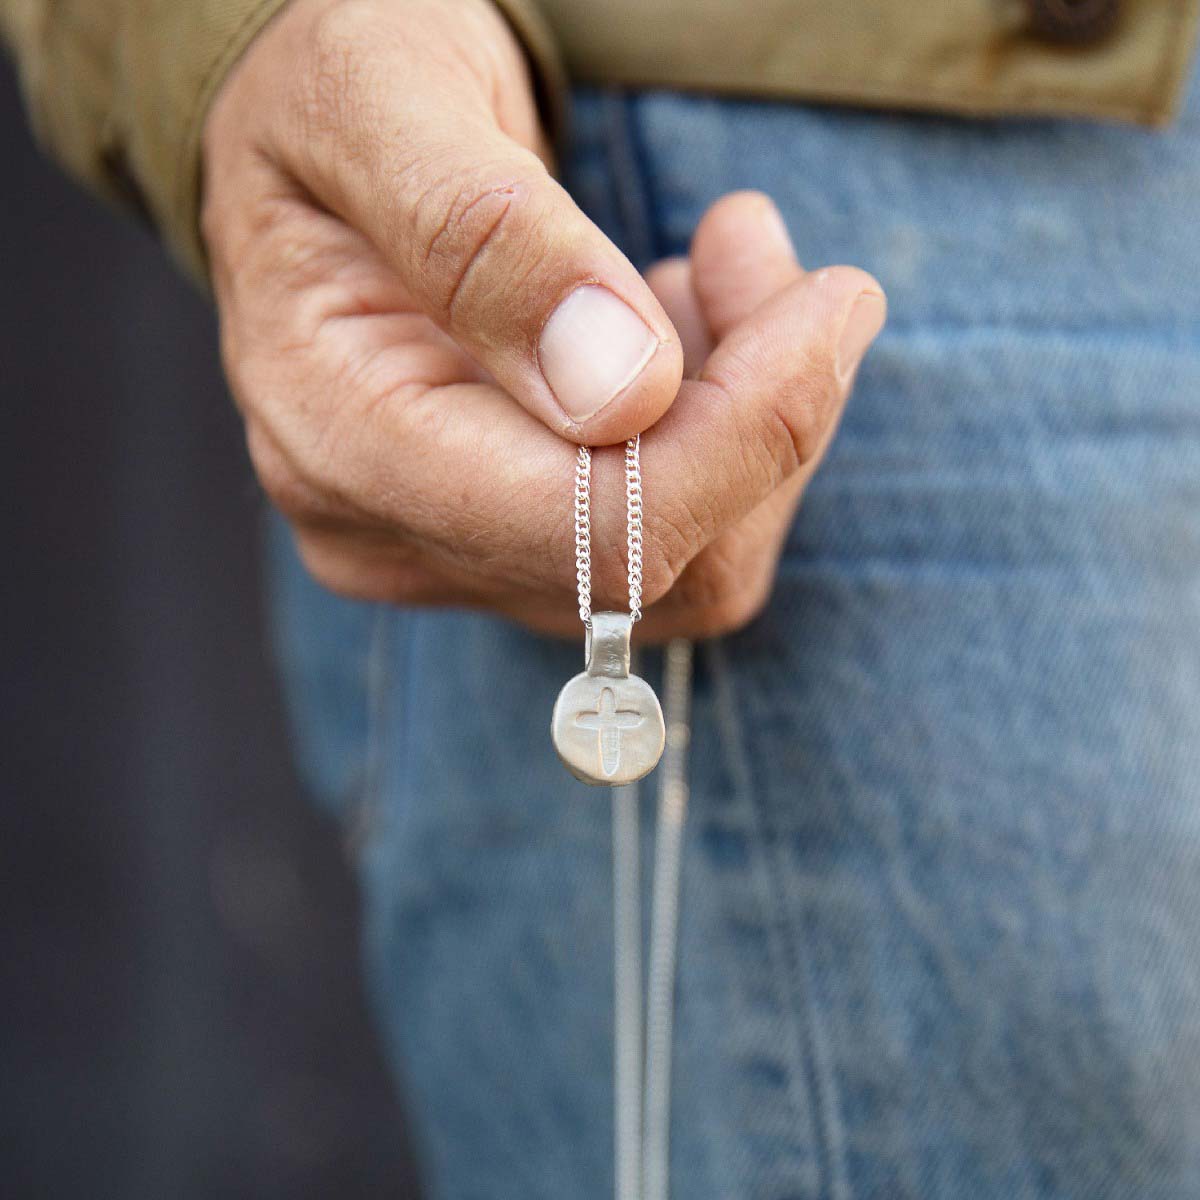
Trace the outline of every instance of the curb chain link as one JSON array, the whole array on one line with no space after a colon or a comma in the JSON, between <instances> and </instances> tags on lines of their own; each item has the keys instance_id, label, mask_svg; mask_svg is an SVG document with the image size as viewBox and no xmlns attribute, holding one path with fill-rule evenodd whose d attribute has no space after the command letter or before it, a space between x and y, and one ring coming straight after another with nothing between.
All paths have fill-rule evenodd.
<instances>
[{"instance_id":1,"label":"curb chain link","mask_svg":"<svg viewBox=\"0 0 1200 1200\"><path fill-rule=\"evenodd\" d=\"M642 613L643 533L643 496L640 463L640 434L626 442L624 467L625 471L627 528L626 535L629 608L632 621L640 621ZM580 620L590 628L591 616L591 529L590 512L592 452L588 446L578 447L574 497L576 571Z\"/></svg>"}]
</instances>

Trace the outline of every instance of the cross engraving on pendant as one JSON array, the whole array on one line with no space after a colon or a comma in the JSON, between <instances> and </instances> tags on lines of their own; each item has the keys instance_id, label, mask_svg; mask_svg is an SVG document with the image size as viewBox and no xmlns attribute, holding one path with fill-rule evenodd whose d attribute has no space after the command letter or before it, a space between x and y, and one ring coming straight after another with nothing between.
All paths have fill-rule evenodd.
<instances>
[{"instance_id":1,"label":"cross engraving on pendant","mask_svg":"<svg viewBox=\"0 0 1200 1200\"><path fill-rule=\"evenodd\" d=\"M617 771L620 761L620 731L637 728L646 718L635 709L617 709L615 692L610 688L605 687L601 690L596 710L585 710L576 715L575 722L578 726L597 731L598 737L601 767L605 776L611 776Z\"/></svg>"}]
</instances>

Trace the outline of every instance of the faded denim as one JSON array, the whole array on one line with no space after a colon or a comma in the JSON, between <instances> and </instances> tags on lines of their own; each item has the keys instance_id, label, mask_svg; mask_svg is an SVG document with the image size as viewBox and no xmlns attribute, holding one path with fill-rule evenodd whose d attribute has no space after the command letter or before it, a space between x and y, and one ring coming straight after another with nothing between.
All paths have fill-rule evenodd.
<instances>
[{"instance_id":1,"label":"faded denim","mask_svg":"<svg viewBox=\"0 0 1200 1200\"><path fill-rule=\"evenodd\" d=\"M1200 1184L1200 101L1165 134L1057 121L982 123L655 94L622 96L580 94L568 183L583 205L640 265L683 249L704 207L730 188L759 187L777 198L805 263L853 262L875 272L890 294L891 323L868 357L838 438L795 523L770 609L744 633L698 648L691 810L684 867L672 1159L676 1197L701 1200L1195 1200ZM483 616L378 609L333 599L307 581L278 528L272 542L278 641L302 759L315 791L343 819L356 845L365 909L365 965L374 1011L411 1110L433 1200L558 1200L611 1195L611 846L606 796L572 781L552 753L546 726L557 687L580 666L581 646L554 644Z\"/></svg>"}]
</instances>

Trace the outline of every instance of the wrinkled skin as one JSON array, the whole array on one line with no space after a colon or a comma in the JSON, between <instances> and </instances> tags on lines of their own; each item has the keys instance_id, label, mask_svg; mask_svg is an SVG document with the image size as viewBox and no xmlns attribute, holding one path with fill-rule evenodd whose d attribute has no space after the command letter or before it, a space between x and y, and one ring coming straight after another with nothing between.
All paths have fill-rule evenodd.
<instances>
[{"instance_id":1,"label":"wrinkled skin","mask_svg":"<svg viewBox=\"0 0 1200 1200\"><path fill-rule=\"evenodd\" d=\"M576 443L609 446L641 431L646 486L645 619L638 637L708 636L738 628L765 604L788 522L835 429L863 348L840 341L854 311L881 325L885 306L878 283L854 267L803 271L773 204L759 193L734 193L718 201L702 219L687 257L659 263L643 278L554 181L522 51L503 19L483 0L295 0L261 32L223 86L205 124L203 227L221 321L223 358L262 486L290 523L307 569L332 591L377 601L481 607L552 633L576 633L571 495ZM653 332L658 344L641 375L583 424L569 419L539 369L538 338L553 308L580 284L601 284L625 301ZM625 602L624 556L601 549L625 545L620 446L595 455L593 513L595 606L621 608Z\"/></svg>"}]
</instances>

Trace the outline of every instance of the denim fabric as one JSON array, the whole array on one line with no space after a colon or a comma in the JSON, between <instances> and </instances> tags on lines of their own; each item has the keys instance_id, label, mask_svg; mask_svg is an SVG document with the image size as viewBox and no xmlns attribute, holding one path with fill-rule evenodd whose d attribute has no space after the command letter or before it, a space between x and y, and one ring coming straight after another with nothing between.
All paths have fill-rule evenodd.
<instances>
[{"instance_id":1,"label":"denim fabric","mask_svg":"<svg viewBox=\"0 0 1200 1200\"><path fill-rule=\"evenodd\" d=\"M702 210L727 189L761 187L780 203L805 263L854 262L874 271L890 293L891 323L865 364L839 436L795 523L770 609L743 634L698 647L691 804L684 863L672 1156L675 1195L693 1200L1191 1200L1200 1195L1200 199L1200 97L1166 134L1061 122L978 123L655 94L580 94L568 183L587 210L640 264L683 249ZM304 760L316 788L354 830L366 912L365 963L375 1013L409 1102L433 1200L558 1200L611 1194L611 845L607 796L571 781L552 753L546 726L555 694L582 654L483 616L364 608L327 596L306 580L279 528L272 539L280 650Z\"/></svg>"}]
</instances>

